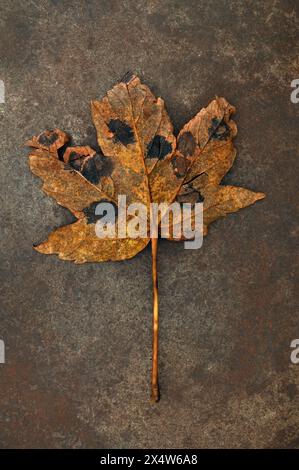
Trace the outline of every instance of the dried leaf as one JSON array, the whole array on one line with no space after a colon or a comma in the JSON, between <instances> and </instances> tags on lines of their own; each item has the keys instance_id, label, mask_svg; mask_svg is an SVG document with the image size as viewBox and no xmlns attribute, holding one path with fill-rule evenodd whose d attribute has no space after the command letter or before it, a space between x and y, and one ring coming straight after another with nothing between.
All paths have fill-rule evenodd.
<instances>
[{"instance_id":1,"label":"dried leaf","mask_svg":"<svg viewBox=\"0 0 299 470\"><path fill-rule=\"evenodd\" d=\"M32 172L43 180L43 191L72 212L77 219L75 223L60 228L52 232L47 240L35 247L37 251L47 254L57 253L60 258L78 263L128 259L134 256L146 247L150 240L149 229L150 202L169 204L175 202L204 203L204 234L206 234L208 225L219 218L247 206L264 197L264 194L237 187L220 185L221 180L233 164L236 154L232 141L238 131L231 116L235 109L223 98L216 98L184 126L176 139L173 133L173 127L161 98L156 99L148 87L142 84L136 75L128 73L104 98L91 103L92 118L97 132L99 150L86 146L70 146L68 136L60 130L46 131L26 142L30 147L29 164ZM142 203L147 209L146 223L147 233L143 238L133 238L127 234L124 238L97 238L95 229L97 218L95 208L101 202L111 202L117 213L118 195L127 195L127 204ZM158 373L158 295L157 272L157 238L152 238L153 288L153 344L152 399L157 402L159 398ZM190 216L194 226L194 211ZM132 216L127 215L126 222L130 222ZM174 219L172 224L182 223ZM162 217L161 228L165 222Z\"/></svg>"}]
</instances>

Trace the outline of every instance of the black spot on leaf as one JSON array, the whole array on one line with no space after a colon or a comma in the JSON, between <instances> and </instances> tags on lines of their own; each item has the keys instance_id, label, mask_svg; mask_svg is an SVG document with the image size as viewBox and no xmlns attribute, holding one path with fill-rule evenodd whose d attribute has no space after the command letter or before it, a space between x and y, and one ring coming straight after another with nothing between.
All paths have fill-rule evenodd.
<instances>
[{"instance_id":1,"label":"black spot on leaf","mask_svg":"<svg viewBox=\"0 0 299 470\"><path fill-rule=\"evenodd\" d=\"M97 171L96 165L94 159L95 158L88 158L84 163L81 172L82 176L84 176L87 180L93 184L98 184L100 179L100 177Z\"/></svg>"},{"instance_id":2,"label":"black spot on leaf","mask_svg":"<svg viewBox=\"0 0 299 470\"><path fill-rule=\"evenodd\" d=\"M110 157L106 157L101 154L97 154L92 157L80 154L79 152L74 151L70 153L68 162L65 166L65 169L68 170L73 169L81 173L87 180L93 184L98 184L102 176L110 176L112 172L113 168L113 163Z\"/></svg>"},{"instance_id":3,"label":"black spot on leaf","mask_svg":"<svg viewBox=\"0 0 299 470\"><path fill-rule=\"evenodd\" d=\"M46 132L40 135L38 140L41 145L47 146L51 146L58 138L58 134L55 132Z\"/></svg>"},{"instance_id":4,"label":"black spot on leaf","mask_svg":"<svg viewBox=\"0 0 299 470\"><path fill-rule=\"evenodd\" d=\"M118 119L113 119L108 123L108 127L110 131L114 134L114 140L121 143L126 146L135 142L134 134L132 128L126 123Z\"/></svg>"},{"instance_id":5,"label":"black spot on leaf","mask_svg":"<svg viewBox=\"0 0 299 470\"><path fill-rule=\"evenodd\" d=\"M112 160L108 157L101 155L96 154L93 158L87 158L82 167L81 172L84 177L93 184L98 184L101 177L106 176L110 176L112 172L113 167Z\"/></svg>"},{"instance_id":6,"label":"black spot on leaf","mask_svg":"<svg viewBox=\"0 0 299 470\"><path fill-rule=\"evenodd\" d=\"M87 224L91 224L95 223L102 218L107 214L107 211L104 211L104 213L100 215L99 213L99 215L95 213L97 206L102 203L108 203L112 205L114 209L115 215L115 219L117 218L118 214L118 206L113 202L106 199L102 199L101 201L97 201L92 203L87 207L82 210L84 214L87 219Z\"/></svg>"},{"instance_id":7,"label":"black spot on leaf","mask_svg":"<svg viewBox=\"0 0 299 470\"><path fill-rule=\"evenodd\" d=\"M187 131L180 136L178 140L178 149L180 153L186 157L188 156L192 156L194 153L196 147L196 143L194 137L191 132Z\"/></svg>"},{"instance_id":8,"label":"black spot on leaf","mask_svg":"<svg viewBox=\"0 0 299 470\"><path fill-rule=\"evenodd\" d=\"M213 118L211 122L211 126L208 130L209 134L209 137L213 140L226 140L229 138L230 134L230 129L226 122L222 120L217 118Z\"/></svg>"},{"instance_id":9,"label":"black spot on leaf","mask_svg":"<svg viewBox=\"0 0 299 470\"><path fill-rule=\"evenodd\" d=\"M150 158L156 158L161 159L165 158L165 156L172 152L172 147L170 143L166 140L164 136L158 135L156 135L150 142L147 147L147 157Z\"/></svg>"},{"instance_id":10,"label":"black spot on leaf","mask_svg":"<svg viewBox=\"0 0 299 470\"><path fill-rule=\"evenodd\" d=\"M179 155L175 155L172 159L171 161L174 171L176 177L181 178L185 176L186 174L187 168L187 164L186 160L183 156Z\"/></svg>"},{"instance_id":11,"label":"black spot on leaf","mask_svg":"<svg viewBox=\"0 0 299 470\"><path fill-rule=\"evenodd\" d=\"M209 135L211 135L217 128L222 121L222 119L216 118L212 118L211 123L211 125L209 129Z\"/></svg>"}]
</instances>

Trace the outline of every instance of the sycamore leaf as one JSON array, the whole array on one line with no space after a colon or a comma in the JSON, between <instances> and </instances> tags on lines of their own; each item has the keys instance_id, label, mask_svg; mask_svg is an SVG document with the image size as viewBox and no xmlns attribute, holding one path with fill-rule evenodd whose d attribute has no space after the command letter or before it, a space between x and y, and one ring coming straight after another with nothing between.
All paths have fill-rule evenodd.
<instances>
[{"instance_id":1,"label":"sycamore leaf","mask_svg":"<svg viewBox=\"0 0 299 470\"><path fill-rule=\"evenodd\" d=\"M183 127L176 139L173 133L173 127L161 98L156 98L147 86L141 83L138 77L129 72L103 99L91 102L92 119L97 133L98 149L87 146L71 146L67 135L59 129L45 131L29 140L27 144L30 148L29 163L31 171L43 181L43 191L72 212L76 218L76 222L59 228L51 233L46 241L34 247L39 253L58 254L59 258L79 263L129 259L145 248L150 240L150 203L204 203L204 234L210 223L230 213L252 204L265 195L241 188L219 184L233 164L236 154L232 141L238 130L231 118L234 108L223 98L215 98ZM126 195L126 205L141 205L146 208L146 214L139 220L145 224L145 235L134 237L126 227L124 236L119 237L117 232L108 238L99 238L96 233L96 226L100 216L95 209L99 203L111 203L115 210L115 226L120 218L119 196ZM157 273L157 238L151 234L153 273L153 343L152 400L159 401L158 375L158 296ZM131 224L133 215L126 212L124 223ZM162 215L158 221L161 228L165 222ZM194 223L194 212L190 212L191 223ZM173 225L182 222L172 219Z\"/></svg>"}]
</instances>

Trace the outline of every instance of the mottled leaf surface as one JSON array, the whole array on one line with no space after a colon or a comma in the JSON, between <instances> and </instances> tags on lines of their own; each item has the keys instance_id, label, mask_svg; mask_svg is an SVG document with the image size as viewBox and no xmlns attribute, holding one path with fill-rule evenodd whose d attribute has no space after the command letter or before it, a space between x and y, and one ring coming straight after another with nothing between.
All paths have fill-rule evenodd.
<instances>
[{"instance_id":1,"label":"mottled leaf surface","mask_svg":"<svg viewBox=\"0 0 299 470\"><path fill-rule=\"evenodd\" d=\"M221 181L233 164L236 154L232 141L237 132L236 123L230 118L235 109L223 98L215 98L182 128L176 139L173 133L173 127L161 98L156 98L147 86L141 83L139 78L132 74L128 74L111 89L103 99L92 101L91 106L92 119L96 130L99 149L88 146L70 146L68 135L58 129L47 131L30 139L26 144L31 147L29 158L30 170L43 181L43 191L72 212L77 219L75 223L60 228L52 232L47 240L35 247L40 252L48 254L56 253L61 258L79 263L126 259L134 256L148 244L149 236L143 239L122 238L97 238L95 231L96 217L95 208L99 202L111 202L117 210L118 195L127 195L127 204L142 203L148 208L151 202L164 203L204 202L204 234L211 222L247 206L264 197L264 194L237 187L220 185Z\"/></svg>"},{"instance_id":2,"label":"mottled leaf surface","mask_svg":"<svg viewBox=\"0 0 299 470\"><path fill-rule=\"evenodd\" d=\"M141 239L121 238L100 238L96 236L95 225L97 217L94 211L99 202L111 202L117 210L117 196L111 176L112 172L113 160L98 154L89 147L67 147L61 160L58 151L68 140L68 136L61 131L55 129L52 133L48 131L30 140L27 144L32 147L29 157L29 164L32 172L43 180L43 191L54 198L59 204L67 208L77 217L78 221L72 224L59 228L51 233L47 240L34 248L38 251L47 254L58 254L59 258L66 260L71 260L77 263L106 261L111 260L120 260L133 257L148 244L149 238ZM60 142L54 143L57 135ZM143 200L147 200L146 194ZM44 139L45 134L48 140ZM144 181L146 177L144 173ZM141 177L138 181L142 181Z\"/></svg>"},{"instance_id":3,"label":"mottled leaf surface","mask_svg":"<svg viewBox=\"0 0 299 470\"><path fill-rule=\"evenodd\" d=\"M216 98L212 102L185 125L179 134L177 145L177 152L191 160L190 164L175 199L179 203L192 203L203 202L203 235L207 234L209 224L226 215L235 212L252 204L259 200L264 198L264 194L239 187L220 185L221 180L233 165L236 155L236 150L233 144L233 140L237 133L237 126L230 116L235 112L235 108L228 103L224 98ZM194 228L194 213L192 213L192 225Z\"/></svg>"}]
</instances>

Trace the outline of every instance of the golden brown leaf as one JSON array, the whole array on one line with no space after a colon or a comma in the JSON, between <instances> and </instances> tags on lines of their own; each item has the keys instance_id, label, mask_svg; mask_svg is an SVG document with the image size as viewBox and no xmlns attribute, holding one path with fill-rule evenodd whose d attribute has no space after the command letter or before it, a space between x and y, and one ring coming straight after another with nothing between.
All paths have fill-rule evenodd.
<instances>
[{"instance_id":1,"label":"golden brown leaf","mask_svg":"<svg viewBox=\"0 0 299 470\"><path fill-rule=\"evenodd\" d=\"M68 136L58 129L46 131L26 142L31 148L29 159L30 170L42 179L44 192L55 199L57 203L69 209L78 218L76 222L59 228L51 233L46 241L35 247L38 252L48 254L58 254L59 258L79 263L129 259L145 248L149 242L150 203L192 203L203 202L203 231L206 235L208 225L219 218L249 205L263 198L264 194L237 187L220 185L221 180L233 164L236 154L232 141L238 131L231 116L235 109L223 98L215 98L182 128L176 140L173 134L173 128L162 99L154 96L148 87L140 82L139 78L132 74L128 74L102 99L91 102L92 117L97 134L99 150L88 146L68 146ZM111 238L99 238L96 233L96 226L99 216L95 210L100 202L111 202L116 211L116 218L120 219L118 200L119 195L126 196L128 205L141 202L147 210L145 223L146 231L144 238L135 238L127 231L124 238L119 238L117 231ZM152 237L153 316L153 359L151 396L153 401L159 401L158 366L158 321L157 238ZM176 220L170 215L174 229L177 224L181 225L180 219ZM190 223L194 229L194 212L190 212ZM126 223L131 222L132 214L126 216ZM168 239L174 239L172 231ZM162 216L161 228L165 222Z\"/></svg>"},{"instance_id":2,"label":"golden brown leaf","mask_svg":"<svg viewBox=\"0 0 299 470\"><path fill-rule=\"evenodd\" d=\"M204 231L206 235L208 225L215 220L249 205L262 198L264 194L230 186L220 186L221 180L233 164L236 154L232 141L238 131L231 115L235 109L223 98L216 98L184 126L175 140L173 128L161 98L156 99L148 87L140 82L139 78L132 74L127 74L122 81L113 87L104 98L91 103L92 115L102 154L88 146L67 147L61 156L58 151L66 146L69 137L58 129L44 132L28 141L27 145L33 147L29 157L31 171L44 181L43 190L60 204L69 209L81 222L54 232L48 240L35 249L48 253L57 253L60 257L80 262L93 260L122 259L133 256L149 242L148 236L142 244L123 239L118 242L111 239L99 240L94 233L96 218L90 217L90 213L100 201L112 202L116 207L118 194L126 195L128 204L141 201L148 209L151 202L204 202ZM64 235L68 237L68 249L62 239ZM84 241L84 237L88 238L89 252ZM91 242L92 230L96 239Z\"/></svg>"}]
</instances>

